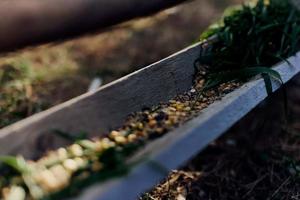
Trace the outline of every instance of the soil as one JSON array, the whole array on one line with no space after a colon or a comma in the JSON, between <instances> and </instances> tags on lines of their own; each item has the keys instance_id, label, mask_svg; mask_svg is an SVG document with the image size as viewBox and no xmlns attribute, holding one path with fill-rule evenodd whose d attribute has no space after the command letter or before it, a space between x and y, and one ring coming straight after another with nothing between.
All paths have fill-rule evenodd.
<instances>
[{"instance_id":1,"label":"soil","mask_svg":"<svg viewBox=\"0 0 300 200\"><path fill-rule=\"evenodd\" d=\"M279 199L296 200L300 199L300 150L299 146L300 142L298 121L300 114L297 103L299 100L299 76L289 83L286 89L288 96L288 117L286 117L284 108L282 92L278 92L244 118L223 136L212 143L203 151L181 169L170 174L168 178L161 183L150 192L144 195L141 199L164 200L162 199L215 200L229 200L245 199L254 200Z\"/></svg>"},{"instance_id":2,"label":"soil","mask_svg":"<svg viewBox=\"0 0 300 200\"><path fill-rule=\"evenodd\" d=\"M94 77L101 77L106 84L126 74L171 54L189 45L196 40L203 29L220 16L225 7L233 3L239 3L239 0L199 0L161 13L152 18L144 19L125 24L107 33L79 38L75 40L57 44L50 44L35 48L27 49L4 56L0 59L1 69L7 66L25 66L35 73L30 80L20 82L24 85L6 93L21 96L19 103L13 105L13 109L22 110L21 115L16 118L10 116L11 110L0 116L1 119L7 120L6 125L62 102L85 92L89 84ZM193 160L181 169L176 171L144 197L144 199L174 199L178 200L191 199L247 199L252 200L279 199L300 200L299 170L300 160L299 133L300 129L299 120L300 109L299 104L300 98L299 83L294 82L289 93L290 105L293 111L290 115L289 126L282 128L284 123L272 119L271 113L265 110L255 114L256 121L251 123L251 129L247 119L244 126L240 124L216 141L211 144ZM8 90L1 85L1 92ZM265 117L264 113L269 113L271 118ZM271 105L270 111L274 110ZM2 105L0 96L0 105Z\"/></svg>"},{"instance_id":3,"label":"soil","mask_svg":"<svg viewBox=\"0 0 300 200\"><path fill-rule=\"evenodd\" d=\"M0 110L0 127L8 125L21 119L70 99L86 92L92 79L99 76L105 84L133 71L159 60L175 52L188 46L197 40L201 32L210 24L219 18L224 9L230 4L241 2L241 0L226 0L222 1L214 0L202 0L185 4L180 6L160 13L155 16L130 22L115 28L108 32L96 35L89 35L67 42L56 44L49 44L38 47L25 49L21 51L2 56L0 59L0 72L5 68L13 68L15 72L13 84L9 83L1 83L0 90L5 97L0 96L0 103L1 107L6 109ZM20 76L19 68L23 68L26 72L24 76ZM18 82L16 87L15 80ZM28 87L30 91L28 96ZM22 85L21 89L18 85Z\"/></svg>"}]
</instances>

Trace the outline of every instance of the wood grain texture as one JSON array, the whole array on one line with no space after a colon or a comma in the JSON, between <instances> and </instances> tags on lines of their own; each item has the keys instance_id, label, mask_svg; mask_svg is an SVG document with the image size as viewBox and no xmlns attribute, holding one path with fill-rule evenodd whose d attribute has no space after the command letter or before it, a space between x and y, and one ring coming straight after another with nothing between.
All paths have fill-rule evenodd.
<instances>
[{"instance_id":1,"label":"wood grain texture","mask_svg":"<svg viewBox=\"0 0 300 200\"><path fill-rule=\"evenodd\" d=\"M108 130L121 124L129 113L139 110L144 106L154 105L162 101L166 101L180 93L189 89L192 84L194 72L194 62L199 55L201 48L201 43L195 45L173 55L101 88L95 92L86 94L70 101L10 126L0 131L0 150L1 154L19 153L28 157L34 157L38 151L43 152L38 145L42 144L46 146L53 147L61 145L61 139L50 133L52 129L58 129L72 133L84 130L90 133L89 137L105 134ZM267 97L263 79L256 79L247 83L242 87L227 95L220 101L215 102L202 111L199 116L186 123L163 137L152 142L139 152L132 160L147 156L147 162L139 163L128 176L121 179L113 180L100 185L95 185L86 190L76 199L119 200L130 200L151 187L166 175L153 166L153 161L168 170L175 169L195 155L208 144L226 131ZM300 71L300 53L289 59L289 63L281 63L274 68L280 73L284 82L288 81ZM278 83L273 82L274 90L279 88Z\"/></svg>"},{"instance_id":2,"label":"wood grain texture","mask_svg":"<svg viewBox=\"0 0 300 200\"><path fill-rule=\"evenodd\" d=\"M196 155L211 142L223 134L244 117L258 105L263 102L268 96L263 79L254 79L246 84L225 96L221 101L217 101L209 106L201 112L199 116L189 121L163 137L153 142L148 145L136 155L132 159L136 161L146 157L146 161L141 163L127 176L121 179L108 182L108 183L96 185L86 190L78 199L105 200L128 200L135 199L138 195L152 187L162 179L166 177L166 173L181 166ZM273 67L281 74L284 84L292 78L298 74L300 70L300 52L297 56L289 58L290 65L285 62ZM281 86L277 82L273 82L273 87L274 91L278 90ZM268 100L272 100L273 94Z\"/></svg>"},{"instance_id":3,"label":"wood grain texture","mask_svg":"<svg viewBox=\"0 0 300 200\"><path fill-rule=\"evenodd\" d=\"M82 131L89 133L89 137L105 134L111 129L121 125L127 115L135 111L139 111L145 106L151 106L167 100L190 88L192 82L194 71L194 62L199 55L200 45L197 44L163 60L153 64L103 87L97 91L92 93L88 93L48 110L35 115L29 118L5 128L0 131L0 154L16 154L20 153L26 157L32 157L41 153L47 148L54 148L66 144L59 138L51 131L56 129L74 134L78 133Z\"/></svg>"}]
</instances>

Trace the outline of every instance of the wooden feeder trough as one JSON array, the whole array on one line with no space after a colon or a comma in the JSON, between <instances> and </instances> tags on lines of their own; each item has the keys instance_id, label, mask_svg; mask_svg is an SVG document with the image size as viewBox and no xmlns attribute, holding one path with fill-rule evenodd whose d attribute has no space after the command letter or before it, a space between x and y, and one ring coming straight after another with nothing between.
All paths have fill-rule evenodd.
<instances>
[{"instance_id":1,"label":"wooden feeder trough","mask_svg":"<svg viewBox=\"0 0 300 200\"><path fill-rule=\"evenodd\" d=\"M85 94L7 127L0 131L0 151L2 155L12 155L20 154L27 158L33 158L45 151L44 145L48 148L56 148L65 144L63 140L51 132L56 129L70 133L78 133L82 131L89 133L89 137L98 136L106 133L113 128L120 126L128 114L140 110L145 106L151 107L161 102L165 102L179 94L189 90L192 85L194 70L194 62L198 57L203 45L198 43L169 57L126 76L103 87L96 91ZM108 200L129 200L136 199L138 195L151 188L166 175L153 166L153 161L170 171L177 168L195 155L212 141L221 135L267 97L264 81L260 78L249 82L212 104L202 111L199 116L193 119L159 139L153 141L137 153L136 157L147 156L146 160L136 165L127 176L95 185L85 190L75 199ZM274 67L282 76L285 83L298 73L300 69L300 53L288 59L292 65L285 63L278 64ZM279 85L274 83L273 89L278 89Z\"/></svg>"}]
</instances>

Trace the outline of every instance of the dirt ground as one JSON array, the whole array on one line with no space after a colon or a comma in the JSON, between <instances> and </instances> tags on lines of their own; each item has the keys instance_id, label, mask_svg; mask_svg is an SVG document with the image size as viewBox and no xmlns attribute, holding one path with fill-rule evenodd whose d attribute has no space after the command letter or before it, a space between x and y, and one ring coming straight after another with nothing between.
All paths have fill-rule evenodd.
<instances>
[{"instance_id":1,"label":"dirt ground","mask_svg":"<svg viewBox=\"0 0 300 200\"><path fill-rule=\"evenodd\" d=\"M100 77L104 83L110 82L124 75L167 56L197 41L198 36L208 25L216 20L227 6L241 2L241 0L200 0L160 13L153 17L134 21L123 25L109 32L91 36L87 36L59 44L50 44L34 48L30 48L3 56L0 60L0 128L86 92L91 80L96 77ZM173 173L161 184L151 192L145 195L144 199L167 200L201 199L208 200L247 199L252 200L279 199L300 200L299 177L300 172L299 137L300 126L298 122L299 115L295 112L291 118L289 129L281 129L282 122L278 123L279 127L268 127L264 116L260 116L254 130L237 131L233 129L227 134L210 145L194 159L180 170ZM293 109L300 111L299 103L300 97L293 98ZM290 93L300 93L297 89Z\"/></svg>"},{"instance_id":2,"label":"dirt ground","mask_svg":"<svg viewBox=\"0 0 300 200\"><path fill-rule=\"evenodd\" d=\"M216 20L227 6L239 2L239 0L200 0L160 13L153 17L134 21L123 25L109 32L91 36L87 36L59 44L50 44L34 48L30 48L3 56L0 60L0 126L2 127L81 94L85 92L93 78L100 77L104 83L110 82L124 75L167 56L195 42L200 34L208 25ZM300 200L300 161L299 136L300 126L298 121L300 110L299 106L300 96L294 95L300 92L297 88L300 84L295 82L289 94L293 97L290 104L295 112L291 114L288 128L283 126L283 121L274 121L272 112L258 111L253 115L258 116L255 121L249 119L236 126L225 135L211 144L202 152L179 171L174 171L169 177L150 192L144 195L143 199L152 200L195 200L237 200L243 199L256 200L277 199ZM268 113L271 118L263 114Z\"/></svg>"},{"instance_id":3,"label":"dirt ground","mask_svg":"<svg viewBox=\"0 0 300 200\"><path fill-rule=\"evenodd\" d=\"M299 84L300 76L298 75L286 88L288 96L288 117L286 117L286 110L283 102L283 91L278 92L254 110L228 131L224 136L213 142L203 151L178 171L171 173L169 177L151 191L143 196L142 200L165 200L169 199L182 200L289 200L300 200L300 128L299 124L300 110L299 111L300 93Z\"/></svg>"},{"instance_id":4,"label":"dirt ground","mask_svg":"<svg viewBox=\"0 0 300 200\"><path fill-rule=\"evenodd\" d=\"M240 1L238 0L198 0L166 11L149 18L132 21L103 34L85 36L74 40L58 44L50 44L34 48L29 48L18 52L0 57L0 90L1 94L0 99L0 128L40 111L84 93L87 89L92 79L99 76L105 84L133 71L165 57L197 41L199 35L208 25L216 20L227 6Z\"/></svg>"}]
</instances>

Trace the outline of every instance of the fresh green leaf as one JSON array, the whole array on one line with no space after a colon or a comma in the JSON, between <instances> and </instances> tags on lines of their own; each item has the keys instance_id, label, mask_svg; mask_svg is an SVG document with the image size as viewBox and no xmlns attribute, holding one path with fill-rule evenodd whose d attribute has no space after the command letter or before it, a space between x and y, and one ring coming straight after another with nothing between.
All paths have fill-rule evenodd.
<instances>
[{"instance_id":1,"label":"fresh green leaf","mask_svg":"<svg viewBox=\"0 0 300 200\"><path fill-rule=\"evenodd\" d=\"M248 67L250 68L246 68L238 70L221 72L216 73L212 74L209 75L205 85L204 87L206 90L214 87L220 84L232 81L244 81L254 76L259 75L263 75L264 78L266 83L267 90L271 92L270 87L269 81L265 79L266 75L270 80L271 78L278 82L283 83L280 75L278 72L272 69L265 67Z\"/></svg>"},{"instance_id":2,"label":"fresh green leaf","mask_svg":"<svg viewBox=\"0 0 300 200\"><path fill-rule=\"evenodd\" d=\"M30 171L30 168L23 157L19 156L18 157L10 156L0 156L0 161L5 164L11 167L17 171L21 174L22 174L26 173Z\"/></svg>"}]
</instances>

